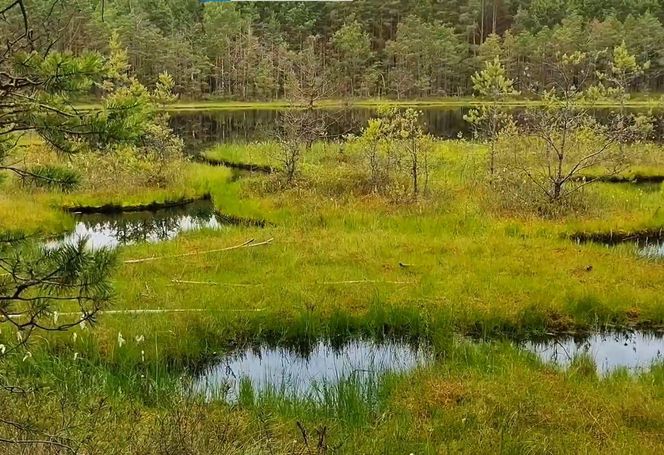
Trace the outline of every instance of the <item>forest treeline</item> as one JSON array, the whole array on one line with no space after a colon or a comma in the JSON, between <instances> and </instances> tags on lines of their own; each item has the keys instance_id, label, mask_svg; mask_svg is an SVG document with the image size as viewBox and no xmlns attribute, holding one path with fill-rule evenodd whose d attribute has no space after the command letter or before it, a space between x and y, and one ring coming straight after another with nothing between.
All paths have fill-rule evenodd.
<instances>
[{"instance_id":1,"label":"forest treeline","mask_svg":"<svg viewBox=\"0 0 664 455\"><path fill-rule=\"evenodd\" d=\"M636 91L661 91L664 81L664 0L356 0L352 2L208 3L191 0L29 0L34 20L61 37L53 46L78 54L91 50L107 52L113 35L127 51L133 73L147 86L155 84L164 70L173 76L177 94L186 99L212 98L246 100L272 100L288 96L288 76L297 68L308 67L306 73L326 80L324 95L329 98L382 96L399 99L465 95L472 93L471 75L487 61L499 56L517 90L546 87L552 77L550 67L563 54L578 50L593 53L608 62L611 49L623 42L640 61L650 61L649 70L634 82Z\"/></svg>"}]
</instances>

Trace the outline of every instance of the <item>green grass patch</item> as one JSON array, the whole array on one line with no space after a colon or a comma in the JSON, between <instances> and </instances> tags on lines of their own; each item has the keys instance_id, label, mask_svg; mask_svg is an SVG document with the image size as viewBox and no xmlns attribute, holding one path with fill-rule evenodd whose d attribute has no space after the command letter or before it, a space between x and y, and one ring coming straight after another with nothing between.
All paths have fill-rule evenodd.
<instances>
[{"instance_id":1,"label":"green grass patch","mask_svg":"<svg viewBox=\"0 0 664 455\"><path fill-rule=\"evenodd\" d=\"M72 218L59 208L68 205L141 204L209 194L220 213L270 221L265 227L239 226L185 233L168 242L137 244L119 248L119 265L113 276L113 313L101 314L97 325L33 339L28 359L17 353L2 364L2 377L42 387L46 392L28 399L0 394L0 404L12 419L39 415L47 428L56 428L65 409L74 422L89 422L74 427L71 436L88 437L103 452L125 447L145 453L173 453L185 447L195 453L306 453L321 444L340 453L480 453L657 452L661 451L664 371L660 365L638 376L620 372L598 379L588 359L578 358L567 372L544 364L506 342L474 343L459 339L460 333L481 337L521 337L559 331L588 331L604 326L660 328L664 325L663 282L664 262L640 259L631 248L576 243L565 237L574 232L633 231L664 226L661 188L651 191L640 185L597 183L586 186L590 210L550 220L501 208L486 181L486 148L462 141L439 141L431 155L431 193L414 202L367 194L362 188L363 159L342 143L315 144L292 188L280 185L280 176L255 173L236 175L229 169L197 163L183 164L183 180L162 188L123 187L65 194L17 187L11 178L4 182L5 196L0 199L0 226L4 231L54 232L71 226ZM319 396L299 398L277 391L261 395L246 384L239 404L212 402L183 393L182 376L236 345L265 343L308 346L323 338L339 344L354 337L395 338L432 344L437 360L408 374L393 374L367 385L351 381L323 387ZM219 146L206 154L238 162L272 165L276 143ZM252 248L237 247L251 240L273 242ZM16 339L16 333L3 329L0 340ZM74 304L61 302L59 312L74 311ZM89 432L91 417L104 431ZM141 313L133 310L178 310ZM147 262L124 262L157 257Z\"/></svg>"}]
</instances>

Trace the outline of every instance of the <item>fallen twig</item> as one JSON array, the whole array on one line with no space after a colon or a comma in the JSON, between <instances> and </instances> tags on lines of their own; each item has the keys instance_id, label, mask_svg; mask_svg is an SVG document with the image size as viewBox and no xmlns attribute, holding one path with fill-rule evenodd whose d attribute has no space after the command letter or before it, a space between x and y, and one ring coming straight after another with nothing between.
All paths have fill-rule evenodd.
<instances>
[{"instance_id":1,"label":"fallen twig","mask_svg":"<svg viewBox=\"0 0 664 455\"><path fill-rule=\"evenodd\" d=\"M330 281L320 282L319 284L329 285L344 284L369 284L373 283L396 284L411 284L411 281L397 281L375 280L348 280L346 281Z\"/></svg>"},{"instance_id":2,"label":"fallen twig","mask_svg":"<svg viewBox=\"0 0 664 455\"><path fill-rule=\"evenodd\" d=\"M234 312L259 312L265 310L261 308L257 309L225 309L203 308L194 308L190 309L184 308L178 309L136 309L112 310L98 311L97 314L149 314L172 313L205 312L215 312L219 311ZM70 312L60 313L59 316L71 316L80 315L80 313Z\"/></svg>"},{"instance_id":3,"label":"fallen twig","mask_svg":"<svg viewBox=\"0 0 664 455\"><path fill-rule=\"evenodd\" d=\"M257 243L254 243L254 239L251 239L241 244L223 248L211 250L192 252L174 255L163 256L124 260L124 264L132 264L153 261L163 259L177 258L182 257L214 253L228 251L241 248L247 248L260 246L269 244L273 241L273 237L265 241Z\"/></svg>"},{"instance_id":4,"label":"fallen twig","mask_svg":"<svg viewBox=\"0 0 664 455\"><path fill-rule=\"evenodd\" d=\"M10 438L0 437L0 444L17 445L39 445L52 446L60 448L65 449L73 453L76 451L70 446L56 441L48 440L38 440L18 439L14 439Z\"/></svg>"},{"instance_id":5,"label":"fallen twig","mask_svg":"<svg viewBox=\"0 0 664 455\"><path fill-rule=\"evenodd\" d=\"M182 280L172 279L171 282L175 284L179 284L202 285L218 286L241 287L258 287L263 285L261 284L256 284L234 283L222 283L210 281L196 281Z\"/></svg>"}]
</instances>

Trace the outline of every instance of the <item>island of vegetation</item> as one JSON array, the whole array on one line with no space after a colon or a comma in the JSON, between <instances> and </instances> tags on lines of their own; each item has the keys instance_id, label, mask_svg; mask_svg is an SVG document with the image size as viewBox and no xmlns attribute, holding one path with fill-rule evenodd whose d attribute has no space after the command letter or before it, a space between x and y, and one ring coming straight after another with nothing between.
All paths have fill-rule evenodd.
<instances>
[{"instance_id":1,"label":"island of vegetation","mask_svg":"<svg viewBox=\"0 0 664 455\"><path fill-rule=\"evenodd\" d=\"M352 2L207 3L194 0L0 0L0 454L210 454L661 453L664 448L664 142L661 89L664 82L664 5L657 1L495 0L356 0ZM255 136L232 140L188 127L182 116L218 109L235 112L271 111L270 122L253 124ZM467 128L458 134L438 135L424 113L437 109L454 110ZM596 342L612 345L616 352L582 348ZM615 352L648 360L631 365ZM347 116L355 120L349 129L339 124ZM239 128L235 119L223 128Z\"/></svg>"}]
</instances>

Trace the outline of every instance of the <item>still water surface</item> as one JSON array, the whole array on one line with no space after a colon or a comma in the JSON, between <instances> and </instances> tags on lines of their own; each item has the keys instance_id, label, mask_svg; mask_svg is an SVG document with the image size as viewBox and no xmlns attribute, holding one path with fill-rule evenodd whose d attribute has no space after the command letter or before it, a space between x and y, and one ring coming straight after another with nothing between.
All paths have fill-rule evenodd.
<instances>
[{"instance_id":1,"label":"still water surface","mask_svg":"<svg viewBox=\"0 0 664 455\"><path fill-rule=\"evenodd\" d=\"M308 352L302 352L282 347L260 346L230 353L197 375L193 385L194 391L212 399L221 399L231 402L238 401L244 387L249 387L254 395L273 393L289 397L316 397L343 381L350 379L356 380L359 385L375 384L385 372L404 373L433 362L433 353L429 347L412 345L395 341L383 342L357 340L336 348L323 341L319 342ZM543 341L530 341L516 346L536 354L542 361L566 368L580 355L589 356L594 362L600 375L605 375L621 367L632 373L644 372L655 363L664 361L664 336L645 332L624 333L612 332L594 334L585 338L559 337Z\"/></svg>"},{"instance_id":2,"label":"still water surface","mask_svg":"<svg viewBox=\"0 0 664 455\"><path fill-rule=\"evenodd\" d=\"M550 339L542 342L526 342L523 348L534 353L545 362L556 364L564 368L569 367L573 360L581 355L589 356L594 362L600 375L605 375L619 368L624 368L634 373L646 370L654 363L664 361L664 335L642 332L632 332L626 333L610 332L596 334L583 338L575 338L571 337Z\"/></svg>"},{"instance_id":3,"label":"still water surface","mask_svg":"<svg viewBox=\"0 0 664 455\"><path fill-rule=\"evenodd\" d=\"M189 153L196 153L215 144L223 142L243 142L262 141L274 139L283 109L225 109L223 110L199 110L170 112L170 125L184 140ZM420 106L415 108L423 112L422 121L426 131L435 137L447 139L463 137L467 139L472 137L472 128L463 118L471 107L432 107ZM337 140L350 133L359 134L366 125L369 119L376 116L377 112L376 108L360 107L353 107L348 109L334 108L317 110L320 120L326 127L326 139ZM596 109L596 115L600 120L610 114L610 109ZM664 125L658 121L653 137L662 137ZM517 117L521 108L514 108Z\"/></svg>"},{"instance_id":4,"label":"still water surface","mask_svg":"<svg viewBox=\"0 0 664 455\"><path fill-rule=\"evenodd\" d=\"M213 203L208 200L200 200L182 206L152 211L130 212L107 214L75 214L75 226L72 231L59 238L46 242L46 247L54 247L61 244L73 244L84 238L88 239L88 247L94 249L105 247L110 248L142 242L148 242L153 243L172 239L182 232L204 229L221 229L223 224L215 213Z\"/></svg>"},{"instance_id":5,"label":"still water surface","mask_svg":"<svg viewBox=\"0 0 664 455\"><path fill-rule=\"evenodd\" d=\"M242 383L248 381L251 385L254 393L259 394L271 391L289 396L301 397L314 396L324 388L352 378L360 382L375 381L379 375L390 372L396 373L409 371L430 361L432 357L428 350L395 341L380 343L372 341L356 340L338 348L321 341L310 352L304 353L281 347L270 347L264 346L230 354L206 370L195 380L194 389L210 398L220 397L232 402L239 398Z\"/></svg>"}]
</instances>

